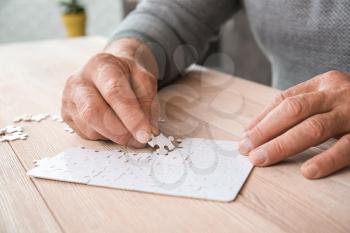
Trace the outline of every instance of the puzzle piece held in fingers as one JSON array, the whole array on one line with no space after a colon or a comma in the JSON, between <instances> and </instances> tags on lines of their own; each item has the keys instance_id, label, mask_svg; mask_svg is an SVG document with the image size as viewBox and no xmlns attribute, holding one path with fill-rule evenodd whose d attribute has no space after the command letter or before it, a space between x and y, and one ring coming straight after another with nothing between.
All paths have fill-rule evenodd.
<instances>
[{"instance_id":1,"label":"puzzle piece held in fingers","mask_svg":"<svg viewBox=\"0 0 350 233\"><path fill-rule=\"evenodd\" d=\"M171 136L167 137L163 134L161 133L157 136L153 136L152 134L152 137L150 141L148 143L152 148L157 147L159 148L156 151L157 154L161 154L165 155L170 151L174 150L175 149L175 145L173 143L174 139L175 138Z\"/></svg>"}]
</instances>

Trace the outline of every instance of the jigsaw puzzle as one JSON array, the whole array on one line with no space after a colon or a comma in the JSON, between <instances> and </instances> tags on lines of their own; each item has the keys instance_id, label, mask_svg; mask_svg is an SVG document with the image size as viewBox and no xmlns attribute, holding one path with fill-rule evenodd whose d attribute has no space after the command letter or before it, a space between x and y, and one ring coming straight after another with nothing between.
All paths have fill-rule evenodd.
<instances>
[{"instance_id":1,"label":"jigsaw puzzle","mask_svg":"<svg viewBox=\"0 0 350 233\"><path fill-rule=\"evenodd\" d=\"M34 177L99 186L178 196L189 197L221 201L231 201L236 197L241 187L252 169L252 165L247 157L240 155L237 149L237 143L230 141L201 139L197 138L186 138L175 148L166 155L143 151L138 153L120 150L110 151L99 151L82 148L75 148L67 150L53 157L36 161L36 166L26 174ZM164 139L162 135L160 141L161 146L169 144L163 143ZM151 144L157 145L157 139ZM166 137L169 142L173 140Z\"/></svg>"}]
</instances>

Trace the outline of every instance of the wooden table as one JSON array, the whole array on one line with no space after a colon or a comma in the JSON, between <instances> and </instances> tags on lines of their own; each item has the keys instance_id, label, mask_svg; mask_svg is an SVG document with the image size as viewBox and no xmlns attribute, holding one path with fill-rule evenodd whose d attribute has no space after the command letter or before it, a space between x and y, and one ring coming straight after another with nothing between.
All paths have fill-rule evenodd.
<instances>
[{"instance_id":1,"label":"wooden table","mask_svg":"<svg viewBox=\"0 0 350 233\"><path fill-rule=\"evenodd\" d=\"M316 151L310 150L275 166L266 168L255 168L235 202L223 203L172 197L95 187L38 179L32 179L26 176L26 171L33 167L33 160L55 155L67 148L82 145L92 148L116 149L116 145L104 142L93 142L80 139L77 135L66 133L60 123L47 120L40 123L22 123L30 136L28 140L0 144L0 232L179 232L350 232L350 169L346 169L328 178L312 181L303 178L299 171L301 163ZM184 134L194 136L237 140L245 124L279 91L234 77L195 66L184 78L160 91L164 116L168 119L161 127L166 133L178 135ZM89 57L100 50L107 41L103 38L95 38L49 41L0 46L0 127L10 123L15 117L25 113L59 113L61 93L66 77L85 63Z\"/></svg>"}]
</instances>

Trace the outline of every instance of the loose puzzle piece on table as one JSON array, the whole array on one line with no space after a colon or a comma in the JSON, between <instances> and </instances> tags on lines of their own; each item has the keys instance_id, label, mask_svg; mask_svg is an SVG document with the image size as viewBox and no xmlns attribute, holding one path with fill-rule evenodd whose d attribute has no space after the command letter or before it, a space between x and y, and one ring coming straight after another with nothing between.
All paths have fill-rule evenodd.
<instances>
[{"instance_id":1,"label":"loose puzzle piece on table","mask_svg":"<svg viewBox=\"0 0 350 233\"><path fill-rule=\"evenodd\" d=\"M5 142L19 140L26 140L28 136L28 134L24 133L22 128L23 127L10 125L3 128L0 128L0 142Z\"/></svg>"},{"instance_id":2,"label":"loose puzzle piece on table","mask_svg":"<svg viewBox=\"0 0 350 233\"><path fill-rule=\"evenodd\" d=\"M251 170L252 166L247 157L240 155L237 149L237 143L230 141L201 139L197 138L186 138L177 147L166 155L147 152L133 153L121 150L109 151L98 151L80 148L69 149L51 158L47 158L37 161L36 167L26 173L33 177L80 183L90 185L163 194L168 195L189 197L221 201L230 201L235 198Z\"/></svg>"},{"instance_id":3,"label":"loose puzzle piece on table","mask_svg":"<svg viewBox=\"0 0 350 233\"><path fill-rule=\"evenodd\" d=\"M0 142L9 142L19 140L26 140L29 136L26 132L25 134L23 127L19 126L8 125L8 126L1 128L0 129ZM14 123L27 122L38 122L38 123L46 119L51 116L51 120L62 123L65 125L64 130L69 133L74 133L74 130L66 124L64 122L61 116L57 115L44 114L40 113L42 114L31 115L29 114L25 114L19 117L16 117L13 121Z\"/></svg>"}]
</instances>

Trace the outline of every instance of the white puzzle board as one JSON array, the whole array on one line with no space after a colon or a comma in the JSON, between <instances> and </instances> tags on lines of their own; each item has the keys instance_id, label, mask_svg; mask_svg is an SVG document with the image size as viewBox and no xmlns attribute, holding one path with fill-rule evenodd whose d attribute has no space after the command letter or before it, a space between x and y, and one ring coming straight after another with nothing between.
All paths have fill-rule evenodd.
<instances>
[{"instance_id":1,"label":"white puzzle board","mask_svg":"<svg viewBox=\"0 0 350 233\"><path fill-rule=\"evenodd\" d=\"M187 138L180 143L179 147L165 155L153 153L133 153L120 150L110 151L97 151L81 148L69 149L51 158L47 158L37 161L37 166L26 174L33 177L78 183L97 186L162 194L228 202L234 200L253 167L247 157L239 154L236 142L220 140L211 140L196 138Z\"/></svg>"}]
</instances>

